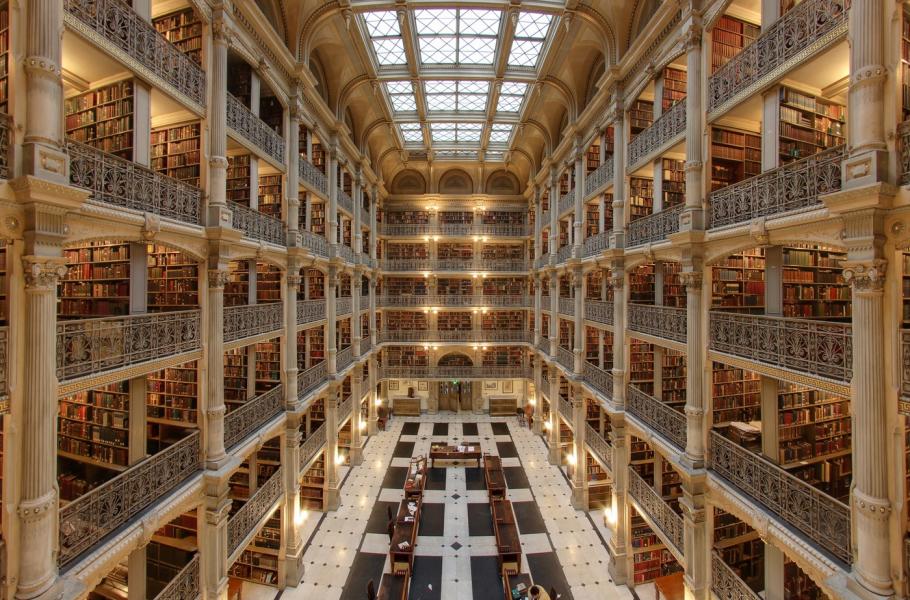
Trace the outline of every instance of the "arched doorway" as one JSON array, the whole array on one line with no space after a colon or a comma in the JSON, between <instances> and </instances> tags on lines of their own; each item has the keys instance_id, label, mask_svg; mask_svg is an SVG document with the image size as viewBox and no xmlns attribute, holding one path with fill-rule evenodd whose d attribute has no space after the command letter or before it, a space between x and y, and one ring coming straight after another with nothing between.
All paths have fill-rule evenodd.
<instances>
[{"instance_id":1,"label":"arched doorway","mask_svg":"<svg viewBox=\"0 0 910 600\"><path fill-rule=\"evenodd\" d=\"M437 382L438 390L438 409L441 410L458 412L462 410L470 411L472 407L472 382L460 380L457 373L473 366L473 361L467 355L459 353L452 353L440 358L438 362L441 372L445 373L451 369L452 378Z\"/></svg>"}]
</instances>

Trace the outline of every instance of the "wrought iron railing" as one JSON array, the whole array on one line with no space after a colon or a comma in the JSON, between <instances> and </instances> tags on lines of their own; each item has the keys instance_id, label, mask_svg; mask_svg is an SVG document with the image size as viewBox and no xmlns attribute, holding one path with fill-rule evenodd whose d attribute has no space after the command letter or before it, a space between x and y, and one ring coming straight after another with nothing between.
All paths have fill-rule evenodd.
<instances>
[{"instance_id":1,"label":"wrought iron railing","mask_svg":"<svg viewBox=\"0 0 910 600\"><path fill-rule=\"evenodd\" d=\"M410 377L414 378L465 379L500 378L531 378L532 374L529 365L515 365L513 366L451 366L425 367L403 366L383 366L379 373L379 377L385 379Z\"/></svg>"},{"instance_id":2,"label":"wrought iron railing","mask_svg":"<svg viewBox=\"0 0 910 600\"><path fill-rule=\"evenodd\" d=\"M254 114L239 100L227 92L226 115L226 126L231 129L280 165L284 163L285 143L282 137L264 121Z\"/></svg>"},{"instance_id":3,"label":"wrought iron railing","mask_svg":"<svg viewBox=\"0 0 910 600\"><path fill-rule=\"evenodd\" d=\"M224 342L231 342L236 340L279 330L283 328L283 304L278 302L264 304L233 306L223 308L223 330Z\"/></svg>"},{"instance_id":4,"label":"wrought iron railing","mask_svg":"<svg viewBox=\"0 0 910 600\"><path fill-rule=\"evenodd\" d=\"M163 357L201 349L200 310L181 311L89 319L58 321L56 326L57 338L56 360L58 380L62 381L123 367L157 360Z\"/></svg>"},{"instance_id":5,"label":"wrought iron railing","mask_svg":"<svg viewBox=\"0 0 910 600\"><path fill-rule=\"evenodd\" d=\"M585 362L583 366L583 374L585 381L597 390L606 396L612 398L613 396L613 377L611 372L602 369L591 363Z\"/></svg>"},{"instance_id":6,"label":"wrought iron railing","mask_svg":"<svg viewBox=\"0 0 910 600\"><path fill-rule=\"evenodd\" d=\"M550 256L549 251L546 251L539 257L534 261L534 268L539 269L543 268L549 264Z\"/></svg>"},{"instance_id":7,"label":"wrought iron railing","mask_svg":"<svg viewBox=\"0 0 910 600\"><path fill-rule=\"evenodd\" d=\"M594 256L605 250L610 249L610 231L605 231L600 233L590 236L584 240L583 246L584 248L583 257L589 257Z\"/></svg>"},{"instance_id":8,"label":"wrought iron railing","mask_svg":"<svg viewBox=\"0 0 910 600\"><path fill-rule=\"evenodd\" d=\"M847 564L852 563L853 554L851 550L851 521L850 508L845 504L833 498L774 464L736 444L713 430L710 434L711 462L710 469L813 541L820 547Z\"/></svg>"},{"instance_id":9,"label":"wrought iron railing","mask_svg":"<svg viewBox=\"0 0 910 600\"><path fill-rule=\"evenodd\" d=\"M345 211L349 214L353 216L354 206L353 200L349 193L339 187L337 190L337 203L339 208Z\"/></svg>"},{"instance_id":10,"label":"wrought iron railing","mask_svg":"<svg viewBox=\"0 0 910 600\"><path fill-rule=\"evenodd\" d=\"M202 453L200 432L196 431L171 446L149 457L62 507L59 512L59 543L58 565L66 565L121 526L129 522L143 510L162 499L190 476L202 468Z\"/></svg>"},{"instance_id":11,"label":"wrought iron railing","mask_svg":"<svg viewBox=\"0 0 910 600\"><path fill-rule=\"evenodd\" d=\"M182 568L172 580L155 596L154 600L194 600L200 597L200 570L199 566L200 556L197 552L187 565Z\"/></svg>"},{"instance_id":12,"label":"wrought iron railing","mask_svg":"<svg viewBox=\"0 0 910 600\"><path fill-rule=\"evenodd\" d=\"M522 272L529 270L529 262L522 260L487 259L395 259L382 259L381 264L383 271L442 271L449 272L472 271Z\"/></svg>"},{"instance_id":13,"label":"wrought iron railing","mask_svg":"<svg viewBox=\"0 0 910 600\"><path fill-rule=\"evenodd\" d=\"M761 597L750 588L731 567L727 565L723 558L716 551L712 552L711 589L716 597L725 600L761 600Z\"/></svg>"},{"instance_id":14,"label":"wrought iron railing","mask_svg":"<svg viewBox=\"0 0 910 600\"><path fill-rule=\"evenodd\" d=\"M910 119L900 124L898 132L899 138L900 162L899 166L900 178L901 185L906 185L910 184Z\"/></svg>"},{"instance_id":15,"label":"wrought iron railing","mask_svg":"<svg viewBox=\"0 0 910 600\"><path fill-rule=\"evenodd\" d=\"M335 255L338 257L343 259L347 262L351 263L355 263L355 257L353 249L349 246L342 243L336 243L333 247L335 250Z\"/></svg>"},{"instance_id":16,"label":"wrought iron railing","mask_svg":"<svg viewBox=\"0 0 910 600\"><path fill-rule=\"evenodd\" d=\"M298 399L302 399L306 394L318 387L327 380L327 366L324 360L304 371L298 373L297 383Z\"/></svg>"},{"instance_id":17,"label":"wrought iron railing","mask_svg":"<svg viewBox=\"0 0 910 600\"><path fill-rule=\"evenodd\" d=\"M848 323L843 323L754 315L736 314L711 310L709 320L709 348L715 351L798 373L802 375L809 374L849 384L852 378L852 326Z\"/></svg>"},{"instance_id":18,"label":"wrought iron railing","mask_svg":"<svg viewBox=\"0 0 910 600\"><path fill-rule=\"evenodd\" d=\"M628 470L629 492L642 510L650 519L653 524L664 534L670 544L681 554L684 548L683 539L684 526L682 517L676 513L666 501L630 466Z\"/></svg>"},{"instance_id":19,"label":"wrought iron railing","mask_svg":"<svg viewBox=\"0 0 910 600\"><path fill-rule=\"evenodd\" d=\"M352 414L353 400L353 396L349 393L338 406L337 413L337 423L339 426Z\"/></svg>"},{"instance_id":20,"label":"wrought iron railing","mask_svg":"<svg viewBox=\"0 0 910 600\"><path fill-rule=\"evenodd\" d=\"M369 332L365 332L362 337L360 343L360 356L366 356L372 348L372 341Z\"/></svg>"},{"instance_id":21,"label":"wrought iron railing","mask_svg":"<svg viewBox=\"0 0 910 600\"><path fill-rule=\"evenodd\" d=\"M12 117L7 114L0 113L0 179L10 179L12 161L11 161L12 135Z\"/></svg>"},{"instance_id":22,"label":"wrought iron railing","mask_svg":"<svg viewBox=\"0 0 910 600\"><path fill-rule=\"evenodd\" d=\"M556 360L561 366L569 372L574 372L574 353L570 350L561 346L557 346L557 351Z\"/></svg>"},{"instance_id":23,"label":"wrought iron railing","mask_svg":"<svg viewBox=\"0 0 910 600\"><path fill-rule=\"evenodd\" d=\"M336 356L336 371L341 372L353 362L353 346L349 346L339 350Z\"/></svg>"},{"instance_id":24,"label":"wrought iron railing","mask_svg":"<svg viewBox=\"0 0 910 600\"><path fill-rule=\"evenodd\" d=\"M326 429L324 421L316 430L312 431L308 437L301 443L300 458L301 462L298 469L302 471L326 443Z\"/></svg>"},{"instance_id":25,"label":"wrought iron railing","mask_svg":"<svg viewBox=\"0 0 910 600\"><path fill-rule=\"evenodd\" d=\"M446 295L428 295L424 296L416 295L381 296L377 298L377 306L389 308L394 307L422 307L429 306L452 307L483 307L530 308L532 304L532 297L522 295L459 295L450 294Z\"/></svg>"},{"instance_id":26,"label":"wrought iron railing","mask_svg":"<svg viewBox=\"0 0 910 600\"><path fill-rule=\"evenodd\" d=\"M629 170L636 168L670 144L682 138L686 129L686 99L684 98L667 110L646 129L633 138L628 146L628 160Z\"/></svg>"},{"instance_id":27,"label":"wrought iron railing","mask_svg":"<svg viewBox=\"0 0 910 600\"><path fill-rule=\"evenodd\" d=\"M558 204L558 214L561 215L564 213L569 211L574 208L575 198L575 189L574 187L560 197Z\"/></svg>"},{"instance_id":28,"label":"wrought iron railing","mask_svg":"<svg viewBox=\"0 0 910 600\"><path fill-rule=\"evenodd\" d=\"M559 300L558 312L563 315L574 316L575 312L575 298L560 297Z\"/></svg>"},{"instance_id":29,"label":"wrought iron railing","mask_svg":"<svg viewBox=\"0 0 910 600\"><path fill-rule=\"evenodd\" d=\"M230 448L239 443L252 433L256 431L281 411L283 402L283 385L279 384L227 413L224 418L224 447Z\"/></svg>"},{"instance_id":30,"label":"wrought iron railing","mask_svg":"<svg viewBox=\"0 0 910 600\"><path fill-rule=\"evenodd\" d=\"M638 219L629 223L628 228L628 247L632 247L666 240L668 236L679 231L680 227L680 217L685 205L679 205Z\"/></svg>"},{"instance_id":31,"label":"wrought iron railing","mask_svg":"<svg viewBox=\"0 0 910 600\"><path fill-rule=\"evenodd\" d=\"M336 316L339 317L353 313L352 312L352 297L340 297L335 299L336 311Z\"/></svg>"},{"instance_id":32,"label":"wrought iron railing","mask_svg":"<svg viewBox=\"0 0 910 600\"><path fill-rule=\"evenodd\" d=\"M326 318L326 299L312 299L310 300L298 300L296 308L296 321L298 325L319 321Z\"/></svg>"},{"instance_id":33,"label":"wrought iron railing","mask_svg":"<svg viewBox=\"0 0 910 600\"><path fill-rule=\"evenodd\" d=\"M67 149L70 159L70 183L75 186L90 190L93 200L117 206L155 214L182 222L195 225L200 224L202 199L200 189L152 170L133 162L74 141L67 141Z\"/></svg>"},{"instance_id":34,"label":"wrought iron railing","mask_svg":"<svg viewBox=\"0 0 910 600\"><path fill-rule=\"evenodd\" d=\"M614 303L611 301L605 301L590 299L586 299L584 303L585 313L585 319L596 322L608 325L613 325L614 321Z\"/></svg>"},{"instance_id":35,"label":"wrought iron railing","mask_svg":"<svg viewBox=\"0 0 910 600\"><path fill-rule=\"evenodd\" d=\"M574 426L573 412L571 403L565 398L559 395L558 404L558 411L560 415L565 421L569 426Z\"/></svg>"},{"instance_id":36,"label":"wrought iron railing","mask_svg":"<svg viewBox=\"0 0 910 600\"><path fill-rule=\"evenodd\" d=\"M279 466L269 479L253 493L249 500L228 520L227 528L228 544L229 555L240 549L242 543L253 531L256 526L273 508L283 493L282 479L283 475L283 467Z\"/></svg>"},{"instance_id":37,"label":"wrought iron railing","mask_svg":"<svg viewBox=\"0 0 910 600\"><path fill-rule=\"evenodd\" d=\"M831 45L833 41L846 34L849 0L810 0L798 4L782 16L755 40L709 77L707 95L707 113L713 113L725 109L741 99L752 96L762 87L773 83L772 79Z\"/></svg>"},{"instance_id":38,"label":"wrought iron railing","mask_svg":"<svg viewBox=\"0 0 910 600\"><path fill-rule=\"evenodd\" d=\"M557 265L565 262L572 258L573 250L574 245L570 244L566 244L557 250L556 259Z\"/></svg>"},{"instance_id":39,"label":"wrought iron railing","mask_svg":"<svg viewBox=\"0 0 910 600\"><path fill-rule=\"evenodd\" d=\"M687 436L687 425L686 416L636 387L631 384L627 386L626 410L646 425L661 435L682 451L686 450Z\"/></svg>"},{"instance_id":40,"label":"wrought iron railing","mask_svg":"<svg viewBox=\"0 0 910 600\"><path fill-rule=\"evenodd\" d=\"M629 303L628 308L628 328L633 331L679 342L685 343L687 334L687 317L685 308L649 305Z\"/></svg>"},{"instance_id":41,"label":"wrought iron railing","mask_svg":"<svg viewBox=\"0 0 910 600\"><path fill-rule=\"evenodd\" d=\"M306 159L301 158L299 161L299 177L310 185L323 195L327 197L328 191L328 181L325 175L321 170Z\"/></svg>"},{"instance_id":42,"label":"wrought iron railing","mask_svg":"<svg viewBox=\"0 0 910 600\"><path fill-rule=\"evenodd\" d=\"M228 206L232 212L232 228L242 232L247 238L266 242L281 246L286 246L285 224L279 219L233 201L228 201Z\"/></svg>"},{"instance_id":43,"label":"wrought iron railing","mask_svg":"<svg viewBox=\"0 0 910 600\"><path fill-rule=\"evenodd\" d=\"M490 224L480 223L474 225L471 234L474 235L485 235L499 237L526 237L532 234L529 226L525 224ZM445 233L443 230L441 233Z\"/></svg>"},{"instance_id":44,"label":"wrought iron railing","mask_svg":"<svg viewBox=\"0 0 910 600\"><path fill-rule=\"evenodd\" d=\"M378 342L418 342L427 341L450 342L464 341L489 342L530 342L531 332L527 330L485 330L402 330L382 331L378 332Z\"/></svg>"},{"instance_id":45,"label":"wrought iron railing","mask_svg":"<svg viewBox=\"0 0 910 600\"><path fill-rule=\"evenodd\" d=\"M587 175L585 181L585 197L587 198L601 191L602 188L612 183L613 177L613 168L614 164L612 158L608 156L606 161L598 166L595 170Z\"/></svg>"},{"instance_id":46,"label":"wrought iron railing","mask_svg":"<svg viewBox=\"0 0 910 600\"><path fill-rule=\"evenodd\" d=\"M585 432L585 442L593 452L607 468L612 470L612 447L608 441L596 430L590 425L586 423Z\"/></svg>"},{"instance_id":47,"label":"wrought iron railing","mask_svg":"<svg viewBox=\"0 0 910 600\"><path fill-rule=\"evenodd\" d=\"M141 71L169 86L198 106L206 105L206 78L202 67L165 38L152 25L150 21L144 18L131 8L130 4L114 0L64 0L65 19L67 24L94 41L104 45L111 45L141 65Z\"/></svg>"},{"instance_id":48,"label":"wrought iron railing","mask_svg":"<svg viewBox=\"0 0 910 600\"><path fill-rule=\"evenodd\" d=\"M841 168L846 146L841 145L763 173L710 193L709 222L711 228L748 222L755 218L765 216L778 216L789 212L822 205L819 195L841 190Z\"/></svg>"},{"instance_id":49,"label":"wrought iron railing","mask_svg":"<svg viewBox=\"0 0 910 600\"><path fill-rule=\"evenodd\" d=\"M326 238L308 231L298 231L298 245L311 251L314 255L325 258L330 258L329 246L330 247Z\"/></svg>"}]
</instances>

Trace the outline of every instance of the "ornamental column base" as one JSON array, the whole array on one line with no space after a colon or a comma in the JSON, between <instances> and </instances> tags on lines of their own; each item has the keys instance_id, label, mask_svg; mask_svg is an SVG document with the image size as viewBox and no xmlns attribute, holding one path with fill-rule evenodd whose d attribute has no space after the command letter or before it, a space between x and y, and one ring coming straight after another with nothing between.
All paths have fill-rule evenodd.
<instances>
[{"instance_id":1,"label":"ornamental column base","mask_svg":"<svg viewBox=\"0 0 910 600\"><path fill-rule=\"evenodd\" d=\"M207 208L206 221L209 227L217 227L226 229L231 228L233 220L233 212L224 204L210 204Z\"/></svg>"},{"instance_id":2,"label":"ornamental column base","mask_svg":"<svg viewBox=\"0 0 910 600\"><path fill-rule=\"evenodd\" d=\"M571 481L572 488L571 501L572 507L576 510L586 511L588 509L589 499L589 490L587 486L583 484L579 485L577 482Z\"/></svg>"},{"instance_id":3,"label":"ornamental column base","mask_svg":"<svg viewBox=\"0 0 910 600\"><path fill-rule=\"evenodd\" d=\"M533 421L532 426L532 432L536 435L543 435L543 421L537 413L536 410L532 417Z\"/></svg>"},{"instance_id":4,"label":"ornamental column base","mask_svg":"<svg viewBox=\"0 0 910 600\"><path fill-rule=\"evenodd\" d=\"M628 558L625 552L620 552L613 549L612 544L608 544L608 552L609 556L608 571L615 585L621 585L626 584L628 580Z\"/></svg>"},{"instance_id":5,"label":"ornamental column base","mask_svg":"<svg viewBox=\"0 0 910 600\"><path fill-rule=\"evenodd\" d=\"M293 549L287 548L284 561L285 563L286 584L292 587L296 587L303 579L305 572L303 557L304 557L304 544L300 543L299 547Z\"/></svg>"},{"instance_id":6,"label":"ornamental column base","mask_svg":"<svg viewBox=\"0 0 910 600\"><path fill-rule=\"evenodd\" d=\"M326 487L325 496L325 501L324 503L325 511L336 511L340 505L340 487L330 485Z\"/></svg>"},{"instance_id":7,"label":"ornamental column base","mask_svg":"<svg viewBox=\"0 0 910 600\"><path fill-rule=\"evenodd\" d=\"M558 441L554 442L552 439L550 442L548 456L549 464L557 466L561 466L561 456L560 449Z\"/></svg>"},{"instance_id":8,"label":"ornamental column base","mask_svg":"<svg viewBox=\"0 0 910 600\"><path fill-rule=\"evenodd\" d=\"M349 453L349 461L351 467L361 465L363 462L363 450L362 446L358 445L359 446L351 446Z\"/></svg>"},{"instance_id":9,"label":"ornamental column base","mask_svg":"<svg viewBox=\"0 0 910 600\"><path fill-rule=\"evenodd\" d=\"M377 434L379 430L378 429L378 422L376 416L367 420L367 436L373 436Z\"/></svg>"}]
</instances>

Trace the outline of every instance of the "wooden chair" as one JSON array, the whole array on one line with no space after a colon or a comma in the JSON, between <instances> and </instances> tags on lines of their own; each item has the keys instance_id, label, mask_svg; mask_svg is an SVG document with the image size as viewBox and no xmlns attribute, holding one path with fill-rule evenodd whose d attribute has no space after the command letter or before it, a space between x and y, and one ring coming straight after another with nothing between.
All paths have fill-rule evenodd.
<instances>
[{"instance_id":1,"label":"wooden chair","mask_svg":"<svg viewBox=\"0 0 910 600\"><path fill-rule=\"evenodd\" d=\"M374 580L370 579L367 585L367 600L376 600L377 597L375 587Z\"/></svg>"}]
</instances>

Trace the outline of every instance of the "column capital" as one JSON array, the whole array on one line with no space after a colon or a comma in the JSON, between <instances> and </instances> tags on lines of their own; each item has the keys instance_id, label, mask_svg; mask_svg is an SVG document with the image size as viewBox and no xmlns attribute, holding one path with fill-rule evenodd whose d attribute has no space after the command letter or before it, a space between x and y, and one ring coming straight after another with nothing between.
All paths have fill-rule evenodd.
<instances>
[{"instance_id":1,"label":"column capital","mask_svg":"<svg viewBox=\"0 0 910 600\"><path fill-rule=\"evenodd\" d=\"M209 288L222 289L226 286L229 276L229 272L224 269L208 269L208 284Z\"/></svg>"},{"instance_id":2,"label":"column capital","mask_svg":"<svg viewBox=\"0 0 910 600\"><path fill-rule=\"evenodd\" d=\"M609 277L609 285L615 290L620 290L623 288L625 275L624 271L620 270L611 270Z\"/></svg>"},{"instance_id":3,"label":"column capital","mask_svg":"<svg viewBox=\"0 0 910 600\"><path fill-rule=\"evenodd\" d=\"M692 22L681 35L681 40L687 52L701 49L702 35L702 25L698 22Z\"/></svg>"},{"instance_id":4,"label":"column capital","mask_svg":"<svg viewBox=\"0 0 910 600\"><path fill-rule=\"evenodd\" d=\"M287 285L290 287L297 287L303 282L303 277L298 273L289 273L287 276Z\"/></svg>"},{"instance_id":5,"label":"column capital","mask_svg":"<svg viewBox=\"0 0 910 600\"><path fill-rule=\"evenodd\" d=\"M852 287L855 292L870 292L881 293L883 289L887 265L887 259L880 258L867 260L847 261L842 261L844 280Z\"/></svg>"},{"instance_id":6,"label":"column capital","mask_svg":"<svg viewBox=\"0 0 910 600\"><path fill-rule=\"evenodd\" d=\"M702 288L703 280L703 273L699 271L683 271L679 273L680 282L685 286L687 290L694 291L698 291Z\"/></svg>"},{"instance_id":7,"label":"column capital","mask_svg":"<svg viewBox=\"0 0 910 600\"><path fill-rule=\"evenodd\" d=\"M65 258L59 257L49 257L28 255L22 258L25 281L27 290L42 291L54 291L58 282L66 275L67 269Z\"/></svg>"},{"instance_id":8,"label":"column capital","mask_svg":"<svg viewBox=\"0 0 910 600\"><path fill-rule=\"evenodd\" d=\"M220 43L226 45L230 45L234 36L232 29L228 22L222 18L214 21L212 24L212 32L215 43Z\"/></svg>"}]
</instances>

